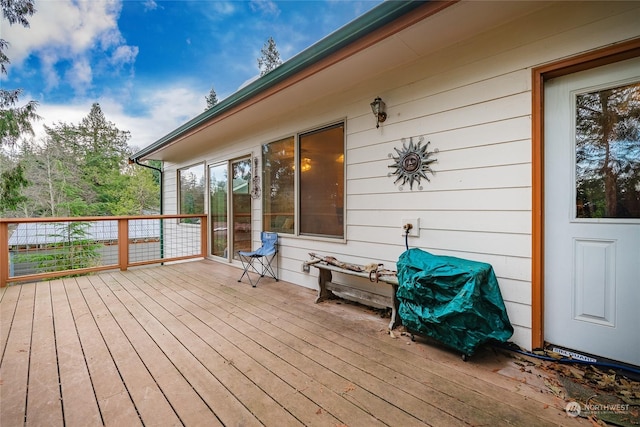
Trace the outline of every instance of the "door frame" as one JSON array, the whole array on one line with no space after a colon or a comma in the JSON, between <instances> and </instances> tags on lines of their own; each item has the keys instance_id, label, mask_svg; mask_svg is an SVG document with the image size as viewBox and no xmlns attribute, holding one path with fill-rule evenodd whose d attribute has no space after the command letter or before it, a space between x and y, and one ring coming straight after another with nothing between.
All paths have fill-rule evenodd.
<instances>
[{"instance_id":1,"label":"door frame","mask_svg":"<svg viewBox=\"0 0 640 427\"><path fill-rule=\"evenodd\" d=\"M544 84L546 80L633 58L640 56L640 38L638 38L540 66L532 69L532 345L533 349L544 347L544 252L545 246L544 223Z\"/></svg>"},{"instance_id":2,"label":"door frame","mask_svg":"<svg viewBox=\"0 0 640 427\"><path fill-rule=\"evenodd\" d=\"M236 262L240 262L240 258L236 259L233 254L239 250L236 247L236 233L240 233L236 228L235 218L236 212L234 205L234 198L236 193L234 193L234 172L233 168L234 164L246 161L249 163L250 178L247 184L247 195L249 199L249 247L241 250L251 251L253 244L253 202L251 196L252 177L254 176L254 169L253 161L254 157L252 153L247 154L229 159L228 162L228 216L229 224L228 228L230 232L229 235L229 244L230 250L228 254L229 259L232 263Z\"/></svg>"}]
</instances>

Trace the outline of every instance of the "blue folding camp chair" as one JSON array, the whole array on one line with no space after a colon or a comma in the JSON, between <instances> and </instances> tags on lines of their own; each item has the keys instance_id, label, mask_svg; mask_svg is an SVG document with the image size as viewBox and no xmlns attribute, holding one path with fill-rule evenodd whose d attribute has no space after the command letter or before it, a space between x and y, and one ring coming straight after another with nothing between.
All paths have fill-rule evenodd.
<instances>
[{"instance_id":1,"label":"blue folding camp chair","mask_svg":"<svg viewBox=\"0 0 640 427\"><path fill-rule=\"evenodd\" d=\"M237 251L238 255L243 265L244 270L238 282L241 282L243 277L247 276L252 287L256 287L259 280L267 274L278 281L275 264L276 257L278 250L278 235L274 232L261 232L261 237L262 245L259 249L250 252L244 251ZM258 274L259 276L254 283L249 273L249 269ZM255 263L261 264L261 271L259 271Z\"/></svg>"}]
</instances>

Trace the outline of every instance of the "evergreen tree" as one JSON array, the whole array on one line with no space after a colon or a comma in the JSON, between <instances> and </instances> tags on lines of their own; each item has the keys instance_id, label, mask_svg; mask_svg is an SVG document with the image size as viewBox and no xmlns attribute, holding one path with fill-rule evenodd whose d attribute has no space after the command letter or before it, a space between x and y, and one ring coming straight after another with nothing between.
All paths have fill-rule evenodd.
<instances>
[{"instance_id":1,"label":"evergreen tree","mask_svg":"<svg viewBox=\"0 0 640 427\"><path fill-rule=\"evenodd\" d=\"M113 206L117 203L125 185L125 180L121 172L125 168L130 151L127 144L131 134L127 131L121 131L111 122L107 121L98 103L94 103L89 114L75 128L75 137L72 143L76 145L83 160L81 172L83 181L86 186L85 196L90 203L88 211L80 215L111 215Z\"/></svg>"},{"instance_id":2,"label":"evergreen tree","mask_svg":"<svg viewBox=\"0 0 640 427\"><path fill-rule=\"evenodd\" d=\"M19 163L13 165L9 158L0 152L0 215L5 217L5 212L14 210L22 203L26 201L26 197L21 193L21 188L26 187L28 183L24 176L24 167Z\"/></svg>"},{"instance_id":3,"label":"evergreen tree","mask_svg":"<svg viewBox=\"0 0 640 427\"><path fill-rule=\"evenodd\" d=\"M0 146L7 144L13 144L22 134L33 134L32 121L38 118L35 112L37 105L36 101L31 101L21 107L17 106L22 89L7 90L0 87ZM21 189L29 185L24 175L24 167L17 161L9 168L8 162L4 162L0 171L0 214L4 215L5 211L15 210L19 204L24 201L24 197L20 195ZM27 18L36 12L32 0L0 0L3 17L12 25L17 23L29 28L29 22ZM0 37L0 74L7 74L6 66L10 63L5 51L9 43Z\"/></svg>"},{"instance_id":4,"label":"evergreen tree","mask_svg":"<svg viewBox=\"0 0 640 427\"><path fill-rule=\"evenodd\" d=\"M215 106L218 102L217 95L213 87L212 87L209 93L205 98L206 102L206 106L205 111L209 110L210 109Z\"/></svg>"},{"instance_id":5,"label":"evergreen tree","mask_svg":"<svg viewBox=\"0 0 640 427\"><path fill-rule=\"evenodd\" d=\"M261 50L261 56L258 60L258 66L260 70L260 76L263 76L277 67L282 64L279 53L277 49L276 44L272 37L269 38Z\"/></svg>"},{"instance_id":6,"label":"evergreen tree","mask_svg":"<svg viewBox=\"0 0 640 427\"><path fill-rule=\"evenodd\" d=\"M7 213L27 217L104 215L132 215L159 210L159 187L158 174L148 169L128 164L128 158L131 150L128 146L129 132L122 131L106 119L98 104L94 104L89 114L78 124L58 123L50 127L45 126L46 136L37 143L26 141L21 145L21 152L15 156L14 162L20 161L24 168L24 176L28 177L31 185L22 189ZM11 165L9 157L0 162L2 172L5 168L4 164Z\"/></svg>"},{"instance_id":7,"label":"evergreen tree","mask_svg":"<svg viewBox=\"0 0 640 427\"><path fill-rule=\"evenodd\" d=\"M159 185L156 178L156 173L150 169L130 164L124 172L125 180L124 188L117 202L110 209L113 215L137 215L148 214L150 210L159 213L159 200L160 196Z\"/></svg>"},{"instance_id":8,"label":"evergreen tree","mask_svg":"<svg viewBox=\"0 0 640 427\"><path fill-rule=\"evenodd\" d=\"M22 134L33 134L32 121L38 118L35 112L37 105L36 101L30 101L25 105L19 108L17 105L22 90L18 89L10 90L0 89L0 145L14 143ZM35 13L35 9L32 0L1 0L0 4L4 18L12 25L18 23L25 27L29 27L29 22L27 18ZM9 59L4 51L10 44L0 37L0 74L7 74L6 66L10 63Z\"/></svg>"},{"instance_id":9,"label":"evergreen tree","mask_svg":"<svg viewBox=\"0 0 640 427\"><path fill-rule=\"evenodd\" d=\"M576 156L577 203L579 217L608 218L640 218L640 84L631 84L623 86L596 91L579 95L576 100L577 107L576 122Z\"/></svg>"},{"instance_id":10,"label":"evergreen tree","mask_svg":"<svg viewBox=\"0 0 640 427\"><path fill-rule=\"evenodd\" d=\"M18 254L15 259L15 263L34 264L38 272L43 273L78 269L91 267L99 265L101 256L99 249L103 246L91 238L88 231L89 223L82 222L54 223L55 231L47 236L54 239L55 243L48 244L45 251L38 251L31 253ZM75 277L75 273L65 277Z\"/></svg>"}]
</instances>

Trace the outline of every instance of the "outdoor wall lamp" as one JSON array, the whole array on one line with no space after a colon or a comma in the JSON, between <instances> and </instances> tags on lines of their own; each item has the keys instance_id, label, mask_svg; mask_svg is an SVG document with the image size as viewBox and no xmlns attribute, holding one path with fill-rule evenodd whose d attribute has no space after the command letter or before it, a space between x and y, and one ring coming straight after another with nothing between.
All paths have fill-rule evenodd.
<instances>
[{"instance_id":1,"label":"outdoor wall lamp","mask_svg":"<svg viewBox=\"0 0 640 427\"><path fill-rule=\"evenodd\" d=\"M386 110L385 112L386 105L380 97L376 97L374 101L370 105L373 113L376 118L376 128L379 128L379 124L385 121L387 117Z\"/></svg>"}]
</instances>

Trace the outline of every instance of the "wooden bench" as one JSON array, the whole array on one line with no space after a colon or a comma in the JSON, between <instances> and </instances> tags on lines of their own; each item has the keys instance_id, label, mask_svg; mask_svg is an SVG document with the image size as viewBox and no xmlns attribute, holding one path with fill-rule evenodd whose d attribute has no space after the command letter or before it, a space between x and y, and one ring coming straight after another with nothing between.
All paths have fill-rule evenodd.
<instances>
[{"instance_id":1,"label":"wooden bench","mask_svg":"<svg viewBox=\"0 0 640 427\"><path fill-rule=\"evenodd\" d=\"M379 294L374 292L350 286L346 284L341 284L332 282L334 272L342 274L360 277L370 280L369 274L365 272L361 272L340 268L336 266L316 262L313 266L319 270L318 283L318 295L315 302L318 303L328 299L336 298L332 291L338 292L357 299L390 308L392 311L389 326L390 331L399 325L397 314L399 304L396 295L398 284L397 276L381 276L377 278L378 283L386 283L392 287L392 296Z\"/></svg>"}]
</instances>

